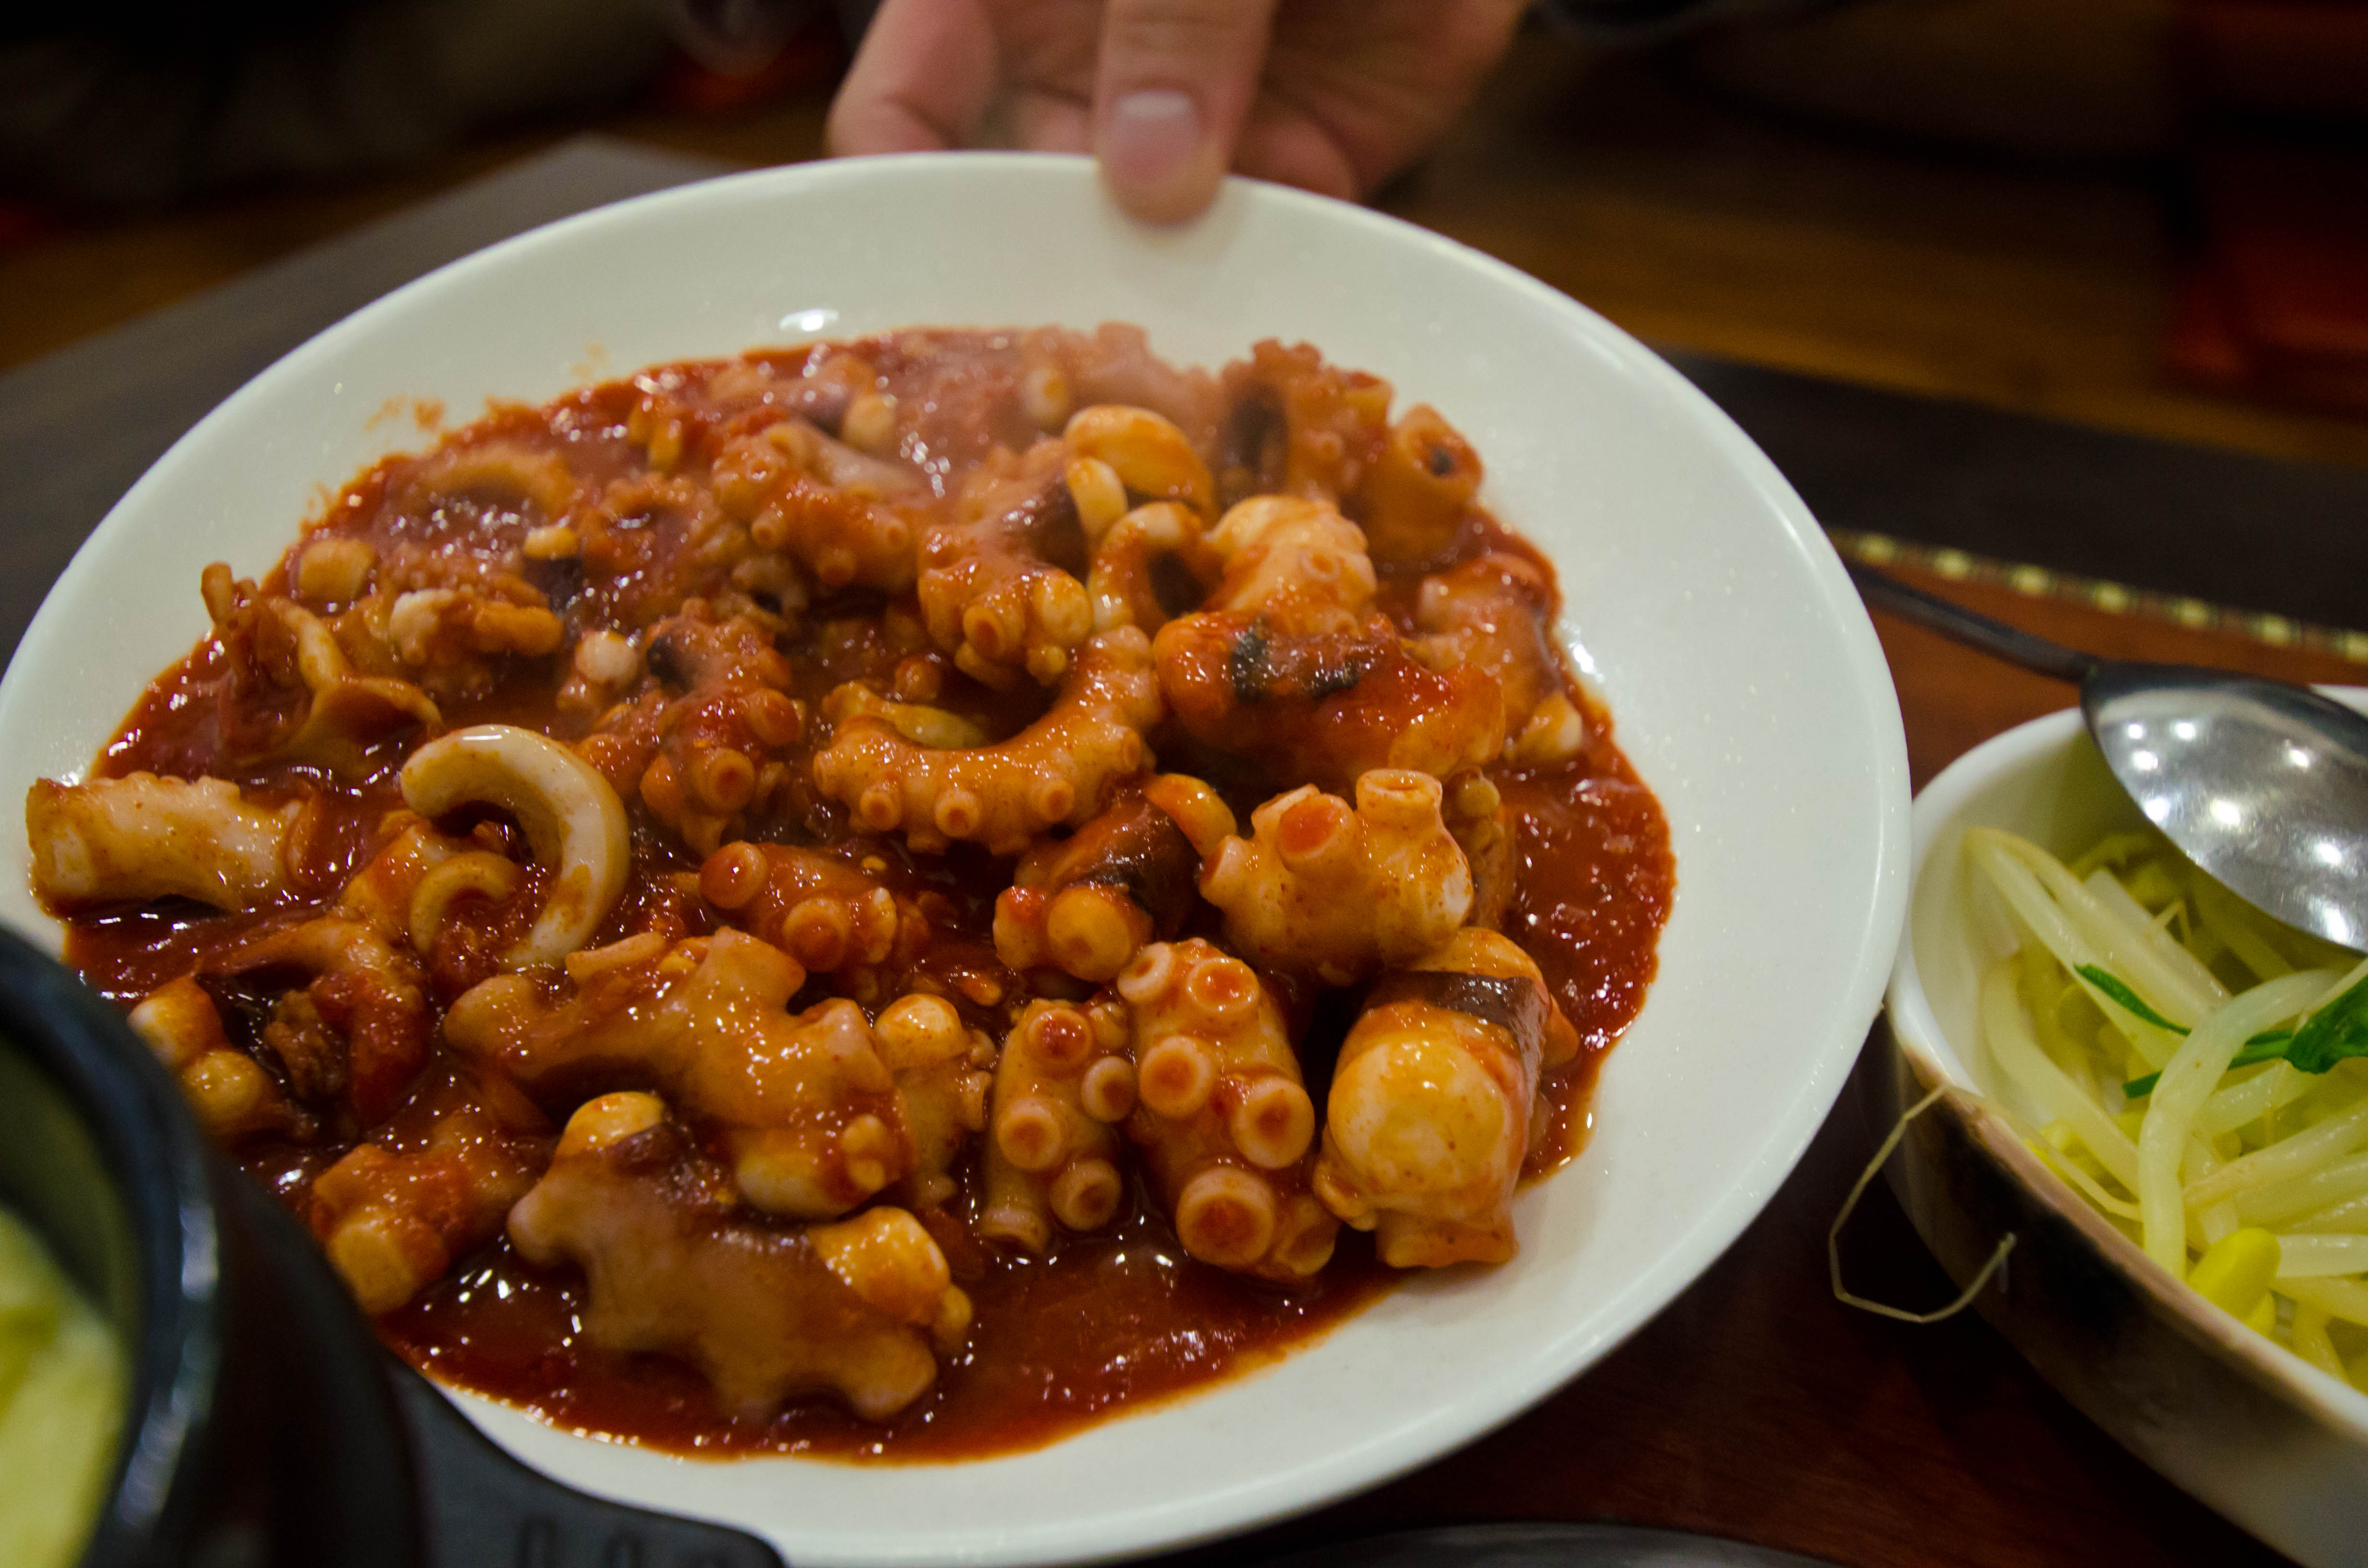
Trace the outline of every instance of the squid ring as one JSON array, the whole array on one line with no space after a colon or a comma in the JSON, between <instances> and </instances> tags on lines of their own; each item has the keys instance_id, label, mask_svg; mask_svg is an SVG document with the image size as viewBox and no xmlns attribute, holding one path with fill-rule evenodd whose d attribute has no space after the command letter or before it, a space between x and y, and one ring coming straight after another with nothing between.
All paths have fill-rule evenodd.
<instances>
[{"instance_id":1,"label":"squid ring","mask_svg":"<svg viewBox=\"0 0 2368 1568\"><path fill-rule=\"evenodd\" d=\"M431 819L474 801L503 807L518 818L538 858L552 869L551 891L531 929L499 960L510 971L553 963L586 942L621 893L632 861L626 814L615 791L600 773L570 748L525 728L496 724L472 727L445 735L420 748L404 765L399 779L405 804Z\"/></svg>"}]
</instances>

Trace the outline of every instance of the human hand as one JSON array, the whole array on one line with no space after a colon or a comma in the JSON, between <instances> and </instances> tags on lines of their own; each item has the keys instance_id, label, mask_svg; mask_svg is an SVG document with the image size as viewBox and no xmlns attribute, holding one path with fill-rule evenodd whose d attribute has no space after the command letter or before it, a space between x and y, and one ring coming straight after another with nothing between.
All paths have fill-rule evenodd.
<instances>
[{"instance_id":1,"label":"human hand","mask_svg":"<svg viewBox=\"0 0 2368 1568\"><path fill-rule=\"evenodd\" d=\"M1228 169L1340 197L1358 196L1405 166L1441 135L1505 48L1525 0L886 0L875 17L829 115L828 143L835 155L994 145L1094 153L1115 199L1133 215L1153 222L1179 222L1205 209Z\"/></svg>"}]
</instances>

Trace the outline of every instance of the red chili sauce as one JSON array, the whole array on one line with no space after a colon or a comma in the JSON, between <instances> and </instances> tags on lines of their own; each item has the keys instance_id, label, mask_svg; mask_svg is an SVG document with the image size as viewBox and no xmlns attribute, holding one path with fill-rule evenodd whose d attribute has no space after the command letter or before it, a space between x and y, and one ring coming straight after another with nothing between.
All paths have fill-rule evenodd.
<instances>
[{"instance_id":1,"label":"red chili sauce","mask_svg":"<svg viewBox=\"0 0 2368 1568\"><path fill-rule=\"evenodd\" d=\"M572 1429L700 1454L765 1452L938 1460L1037 1446L1110 1411L1199 1389L1318 1337L1390 1287L1367 1237L1344 1229L1334 1259L1309 1286L1287 1291L1189 1258L1139 1178L1109 1233L1057 1239L1044 1257L1021 1256L974 1240L962 1221L976 1199L973 1170L959 1198L927 1221L976 1310L970 1339L928 1393L883 1426L814 1398L755 1421L723 1414L700 1372L672 1357L607 1352L583 1342L584 1282L574 1268L539 1269L497 1236L378 1325L384 1340L419 1367ZM445 457L490 445L558 456L588 496L607 496L608 524L575 559L528 560L516 571L572 628L643 626L709 585L689 561L698 497L658 482L700 482L705 458L726 436L795 414L835 431L865 390L892 395L901 423L894 453L947 498L995 446L1019 449L1039 434L1025 414L1048 351L1074 384L1074 401L1206 403L1221 490L1271 483L1326 453L1309 364L1261 347L1257 375L1191 381L1144 355L1137 334L915 334L666 368L571 393L541 409L502 405L437 449ZM1642 1006L1675 881L1668 829L1657 804L1614 744L1609 717L1571 686L1587 733L1577 757L1546 768L1489 770L1513 813L1515 884L1500 923L1536 960L1583 1044L1576 1062L1542 1085L1556 1113L1525 1172L1550 1173L1585 1144L1596 1069ZM231 778L255 801L309 800L294 896L268 909L223 915L186 903L84 914L70 924L68 960L124 1006L256 933L316 917L370 853L379 818L402 803L394 776L414 740L390 740L359 780L298 764L233 765L234 740L270 697L241 687L211 637L148 690L100 761L99 773ZM929 892L933 939L916 973L965 1007L1017 1006L1032 983L996 960L989 928L1011 865L976 850L916 856L894 835L863 839L839 806L795 789L746 836L827 846L862 838L901 887ZM517 498L423 494L416 482L431 456L382 460L340 494L310 529L368 540L379 554L518 560L518 543L543 517ZM889 675L881 594L817 592L776 640L809 713L840 681ZM632 884L594 940L653 930L693 936L719 924L696 893L700 858L629 794L636 856ZM446 726L500 721L580 741L599 714L557 705L566 652L490 662L495 678L438 694ZM312 1178L363 1137L401 1143L422 1113L408 1106L379 1128L341 1128L308 1142L257 1136L233 1153L303 1216ZM1292 1007L1310 1092L1320 1108L1332 1051L1355 1014L1355 994L1299 988ZM953 676L941 700L1019 726L1045 698L1029 687L996 694ZM1474 506L1436 571L1495 549L1543 559ZM484 971L484 959L439 946L430 967L438 1009ZM1383 566L1379 604L1411 635L1418 571ZM1387 404L1381 382L1325 369L1332 406ZM1235 774L1217 781L1245 824L1264 792L1298 782ZM1164 768L1191 771L1199 749L1158 730L1149 737ZM416 1100L452 1085L440 1038ZM260 591L290 593L286 562ZM1214 937L1219 926L1204 906L1191 928Z\"/></svg>"}]
</instances>

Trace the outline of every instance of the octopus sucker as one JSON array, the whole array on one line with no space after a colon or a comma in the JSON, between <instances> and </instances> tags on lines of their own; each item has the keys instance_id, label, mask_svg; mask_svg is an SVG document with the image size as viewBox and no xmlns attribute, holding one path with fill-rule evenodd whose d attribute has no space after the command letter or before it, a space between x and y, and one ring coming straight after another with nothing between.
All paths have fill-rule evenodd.
<instances>
[{"instance_id":1,"label":"octopus sucker","mask_svg":"<svg viewBox=\"0 0 2368 1568\"><path fill-rule=\"evenodd\" d=\"M1441 815L1442 788L1435 778L1414 771L1375 769L1357 780L1355 806L1307 785L1268 801L1252 813L1252 838L1227 837L1211 855L1199 874L1201 894L1224 913L1227 938L1260 966L1312 973L1327 984L1344 985L1430 950L1463 923L1474 903L1474 883L1469 863Z\"/></svg>"},{"instance_id":2,"label":"octopus sucker","mask_svg":"<svg viewBox=\"0 0 2368 1568\"><path fill-rule=\"evenodd\" d=\"M1462 1261L1503 1262L1519 1251L1510 1206L1535 1127L1533 1113L1542 1067L1575 1054L1577 1035L1552 1000L1535 963L1513 942L1495 932L1467 927L1426 957L1378 983L1341 1047L1329 1096L1314 1191L1328 1210L1352 1227L1374 1232L1380 1258L1395 1267L1438 1267Z\"/></svg>"},{"instance_id":3,"label":"octopus sucker","mask_svg":"<svg viewBox=\"0 0 2368 1568\"><path fill-rule=\"evenodd\" d=\"M830 975L857 1000L874 1003L899 987L931 943L928 920L913 899L898 895L850 858L798 846L742 841L722 846L702 864L699 878L701 893L729 922L784 950L809 972Z\"/></svg>"},{"instance_id":4,"label":"octopus sucker","mask_svg":"<svg viewBox=\"0 0 2368 1568\"><path fill-rule=\"evenodd\" d=\"M1287 1282L1306 1278L1327 1262L1338 1224L1311 1196L1309 1183L1316 1117L1280 1006L1249 966L1199 938L1144 947L1115 980L1115 991L1127 1011L1136 1076L1136 1108L1126 1122L1128 1136L1139 1147L1187 1252L1215 1266Z\"/></svg>"},{"instance_id":5,"label":"octopus sucker","mask_svg":"<svg viewBox=\"0 0 2368 1568\"><path fill-rule=\"evenodd\" d=\"M1123 1190L1116 1164L1121 1143L1113 1124L1133 1108L1132 1064L1125 1053L1127 1031L1121 1009L1106 1001L1082 1006L1038 1000L1023 1009L1003 1043L995 1078L984 1160L985 1202L977 1228L982 1236L1035 1253L1046 1249L1055 1225L1067 1232L1097 1231L1114 1220Z\"/></svg>"},{"instance_id":6,"label":"octopus sucker","mask_svg":"<svg viewBox=\"0 0 2368 1568\"><path fill-rule=\"evenodd\" d=\"M940 852L952 841L979 842L996 855L1016 855L1049 827L1081 825L1101 808L1113 783L1140 768L1146 757L1143 734L1164 712L1147 641L1138 629L1124 628L1088 639L1049 711L1011 739L978 748L938 749L915 744L884 720L860 711L844 718L813 763L814 783L825 795L847 804L872 832L902 831L915 851ZM939 807L951 795L951 809L941 816Z\"/></svg>"},{"instance_id":7,"label":"octopus sucker","mask_svg":"<svg viewBox=\"0 0 2368 1568\"><path fill-rule=\"evenodd\" d=\"M1049 963L1083 981L1108 981L1154 936L1175 937L1194 903L1194 880L1202 855L1234 829L1233 812L1207 784L1183 776L1161 776L1121 787L1105 810L1065 839L1042 841L1021 858L1011 885L996 900L994 933L998 958L1017 971Z\"/></svg>"}]
</instances>

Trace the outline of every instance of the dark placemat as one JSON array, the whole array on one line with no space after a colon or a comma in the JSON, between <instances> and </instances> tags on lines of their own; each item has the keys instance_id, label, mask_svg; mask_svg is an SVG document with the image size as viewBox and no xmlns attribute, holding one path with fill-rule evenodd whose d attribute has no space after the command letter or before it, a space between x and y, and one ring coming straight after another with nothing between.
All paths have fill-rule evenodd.
<instances>
[{"instance_id":1,"label":"dark placemat","mask_svg":"<svg viewBox=\"0 0 2368 1568\"><path fill-rule=\"evenodd\" d=\"M2340 627L2361 623L2351 587L2368 574L2368 472L2283 461L2104 432L1964 404L1871 390L1676 352L1669 357L1765 448L1827 526L1965 550ZM44 593L105 511L181 433L237 386L321 328L435 267L528 228L603 203L723 172L723 164L587 135L0 377L0 470L13 476L7 526L0 531L0 653L11 653Z\"/></svg>"},{"instance_id":2,"label":"dark placemat","mask_svg":"<svg viewBox=\"0 0 2368 1568\"><path fill-rule=\"evenodd\" d=\"M1826 527L1965 550L2151 590L2344 628L2368 623L2357 589L2368 576L2368 471L2272 459L2112 432L1960 403L1916 397L1671 351L1667 357L1728 412L1776 462Z\"/></svg>"}]
</instances>

